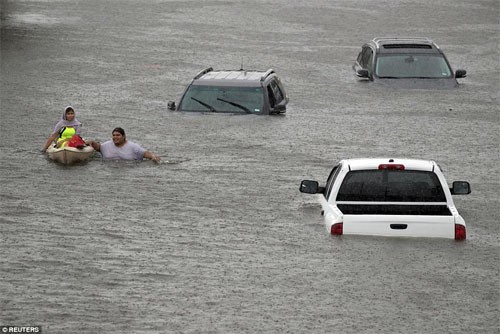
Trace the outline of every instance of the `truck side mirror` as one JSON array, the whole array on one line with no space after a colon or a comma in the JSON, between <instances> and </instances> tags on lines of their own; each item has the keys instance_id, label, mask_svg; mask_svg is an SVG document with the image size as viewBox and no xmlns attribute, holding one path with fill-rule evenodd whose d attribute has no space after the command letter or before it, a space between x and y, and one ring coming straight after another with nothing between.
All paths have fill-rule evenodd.
<instances>
[{"instance_id":1,"label":"truck side mirror","mask_svg":"<svg viewBox=\"0 0 500 334\"><path fill-rule=\"evenodd\" d=\"M299 190L303 193L314 194L318 193L320 188L319 189L319 185L317 181L307 180L303 180L301 183Z\"/></svg>"},{"instance_id":2,"label":"truck side mirror","mask_svg":"<svg viewBox=\"0 0 500 334\"><path fill-rule=\"evenodd\" d=\"M465 181L454 181L452 187L450 190L452 195L463 195L470 194L471 192L471 188L469 182Z\"/></svg>"}]
</instances>

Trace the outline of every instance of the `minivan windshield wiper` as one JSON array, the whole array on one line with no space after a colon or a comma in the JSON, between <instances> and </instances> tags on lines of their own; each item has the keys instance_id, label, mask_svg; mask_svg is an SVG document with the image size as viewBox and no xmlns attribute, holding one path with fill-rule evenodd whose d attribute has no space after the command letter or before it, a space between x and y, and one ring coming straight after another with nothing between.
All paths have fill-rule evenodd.
<instances>
[{"instance_id":1,"label":"minivan windshield wiper","mask_svg":"<svg viewBox=\"0 0 500 334\"><path fill-rule=\"evenodd\" d=\"M217 100L230 104L245 111L247 113L252 113L248 108L244 106L234 102L227 100L219 98L217 98Z\"/></svg>"},{"instance_id":2,"label":"minivan windshield wiper","mask_svg":"<svg viewBox=\"0 0 500 334\"><path fill-rule=\"evenodd\" d=\"M212 112L217 112L217 110L212 106L196 98L192 97L191 98L191 99L199 103L204 106Z\"/></svg>"}]
</instances>

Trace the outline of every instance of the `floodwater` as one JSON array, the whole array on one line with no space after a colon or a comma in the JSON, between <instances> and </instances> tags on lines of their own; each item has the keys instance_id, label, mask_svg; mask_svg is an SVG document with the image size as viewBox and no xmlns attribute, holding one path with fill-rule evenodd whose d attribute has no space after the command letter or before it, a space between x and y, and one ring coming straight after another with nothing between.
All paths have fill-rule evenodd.
<instances>
[{"instance_id":1,"label":"floodwater","mask_svg":"<svg viewBox=\"0 0 500 334\"><path fill-rule=\"evenodd\" d=\"M46 333L498 333L500 309L499 179L499 97L500 93L499 4L496 0L469 1L447 0L398 1L338 0L223 1L1 0L1 24L0 325L41 326ZM362 237L331 237L325 230L317 197L298 193L301 179L326 180L332 165L341 158L378 157L432 158L442 166L448 181L469 180L472 194L454 197L458 209L467 222L467 241ZM390 89L357 80L350 69L362 44L376 36L431 36L445 52L454 68L469 71L459 88L445 91ZM167 101L177 100L194 74L206 67L234 69L241 68L277 70L291 99L286 116L243 116L186 114L167 111ZM117 125L125 128L128 137L163 157L163 162L102 162L98 155L86 163L66 168L51 161L39 150L67 104L74 106L87 138L105 141Z\"/></svg>"}]
</instances>

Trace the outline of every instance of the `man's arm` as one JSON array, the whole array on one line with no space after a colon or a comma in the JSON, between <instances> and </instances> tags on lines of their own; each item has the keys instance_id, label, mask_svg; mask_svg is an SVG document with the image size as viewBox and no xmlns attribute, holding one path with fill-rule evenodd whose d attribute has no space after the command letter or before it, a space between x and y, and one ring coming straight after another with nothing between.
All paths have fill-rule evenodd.
<instances>
[{"instance_id":1,"label":"man's arm","mask_svg":"<svg viewBox=\"0 0 500 334\"><path fill-rule=\"evenodd\" d=\"M87 143L85 144L92 146L96 151L100 152L100 147L101 147L100 143L95 141L89 140L84 142Z\"/></svg>"},{"instance_id":2,"label":"man's arm","mask_svg":"<svg viewBox=\"0 0 500 334\"><path fill-rule=\"evenodd\" d=\"M160 163L161 158L150 151L147 150L144 154L144 157L158 163L159 161Z\"/></svg>"}]
</instances>

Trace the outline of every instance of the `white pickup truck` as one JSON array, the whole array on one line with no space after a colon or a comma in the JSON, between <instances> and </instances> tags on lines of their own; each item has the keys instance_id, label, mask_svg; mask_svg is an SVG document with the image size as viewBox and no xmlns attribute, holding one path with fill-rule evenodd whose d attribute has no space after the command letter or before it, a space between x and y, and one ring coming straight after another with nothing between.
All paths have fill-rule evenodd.
<instances>
[{"instance_id":1,"label":"white pickup truck","mask_svg":"<svg viewBox=\"0 0 500 334\"><path fill-rule=\"evenodd\" d=\"M331 234L337 235L341 234L414 237L433 237L466 240L466 227L464 219L460 216L453 202L452 195L462 195L471 193L470 184L465 181L456 181L449 187L441 170L434 161L410 159L368 158L342 160L333 168L324 187L320 187L318 181L302 180L300 187L300 192L311 194L319 193L326 227Z\"/></svg>"}]
</instances>

